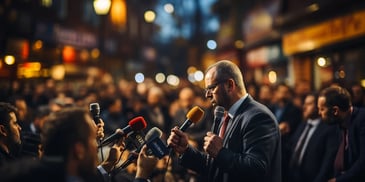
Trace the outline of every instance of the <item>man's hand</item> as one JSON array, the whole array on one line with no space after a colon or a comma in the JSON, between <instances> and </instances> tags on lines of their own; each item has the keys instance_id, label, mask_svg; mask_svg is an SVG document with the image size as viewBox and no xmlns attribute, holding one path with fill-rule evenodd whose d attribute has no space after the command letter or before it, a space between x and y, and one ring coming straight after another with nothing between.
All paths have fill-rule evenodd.
<instances>
[{"instance_id":1,"label":"man's hand","mask_svg":"<svg viewBox=\"0 0 365 182\"><path fill-rule=\"evenodd\" d=\"M178 154L182 154L187 150L188 146L188 136L183 132L176 126L177 127L172 128L169 138L168 137L167 142L168 146L172 147Z\"/></svg>"},{"instance_id":2,"label":"man's hand","mask_svg":"<svg viewBox=\"0 0 365 182\"><path fill-rule=\"evenodd\" d=\"M148 179L152 173L156 166L157 161L158 163L158 158L154 156L151 156L147 155L147 147L145 144L142 148L141 152L139 153L137 161L137 165L136 178Z\"/></svg>"},{"instance_id":3,"label":"man's hand","mask_svg":"<svg viewBox=\"0 0 365 182\"><path fill-rule=\"evenodd\" d=\"M110 148L108 157L103 161L102 162L100 165L109 173L111 172L113 168L118 162L118 160L122 154L122 153L125 148L124 137L121 139Z\"/></svg>"},{"instance_id":4,"label":"man's hand","mask_svg":"<svg viewBox=\"0 0 365 182\"><path fill-rule=\"evenodd\" d=\"M100 121L97 125L97 138L98 140L102 140L104 137L104 127L103 129L104 125L104 123L101 118Z\"/></svg>"},{"instance_id":5,"label":"man's hand","mask_svg":"<svg viewBox=\"0 0 365 182\"><path fill-rule=\"evenodd\" d=\"M207 152L211 157L215 158L218 154L219 152L223 147L223 139L211 132L207 132L206 136L204 138L204 145L203 147L206 153Z\"/></svg>"}]
</instances>

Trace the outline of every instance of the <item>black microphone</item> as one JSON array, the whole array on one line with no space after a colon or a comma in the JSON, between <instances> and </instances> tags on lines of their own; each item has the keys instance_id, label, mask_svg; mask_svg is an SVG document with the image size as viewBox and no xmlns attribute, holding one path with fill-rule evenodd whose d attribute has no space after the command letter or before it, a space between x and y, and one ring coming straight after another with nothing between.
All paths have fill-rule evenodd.
<instances>
[{"instance_id":1,"label":"black microphone","mask_svg":"<svg viewBox=\"0 0 365 182\"><path fill-rule=\"evenodd\" d=\"M150 156L152 151L152 154L160 159L162 158L169 153L169 150L166 145L161 139L161 135L159 136L155 135L151 135L151 136L146 135L145 140L147 141L146 144L148 148L147 152L148 156L149 154ZM162 135L162 131L157 128L157 129Z\"/></svg>"},{"instance_id":2,"label":"black microphone","mask_svg":"<svg viewBox=\"0 0 365 182\"><path fill-rule=\"evenodd\" d=\"M204 114L204 112L200 107L196 106L194 107L187 113L186 118L187 118L184 122L180 127L179 129L182 131L185 131L192 123L196 123L200 121L202 118Z\"/></svg>"},{"instance_id":3,"label":"black microphone","mask_svg":"<svg viewBox=\"0 0 365 182\"><path fill-rule=\"evenodd\" d=\"M218 129L221 121L224 116L225 108L221 106L219 106L217 105L214 110L214 119L212 127L212 131L214 134L218 134ZM210 155L208 154L207 153L206 164L208 165L211 159Z\"/></svg>"},{"instance_id":4,"label":"black microphone","mask_svg":"<svg viewBox=\"0 0 365 182\"><path fill-rule=\"evenodd\" d=\"M163 156L167 154L168 150L165 144L161 141L160 137L162 136L162 132L159 128L155 127L154 126L145 136L144 143L138 149L133 152L138 153L141 151L141 150L143 146L145 144L147 144L148 149L147 151L147 155L154 155L157 157L162 158L161 155L163 155ZM126 168L129 165L136 159L138 158L138 155L132 154L130 154L126 161L118 168L122 169ZM153 143L155 144L150 144Z\"/></svg>"},{"instance_id":5,"label":"black microphone","mask_svg":"<svg viewBox=\"0 0 365 182\"><path fill-rule=\"evenodd\" d=\"M101 142L101 146L109 144L123 137L124 136L126 136L131 133L135 131L139 131L145 128L146 128L147 124L143 117L139 116L129 121L128 126L127 126L120 130L121 129L117 129L117 131Z\"/></svg>"},{"instance_id":6,"label":"black microphone","mask_svg":"<svg viewBox=\"0 0 365 182\"><path fill-rule=\"evenodd\" d=\"M95 123L95 124L99 124L100 122L100 107L98 103L91 103L89 106L90 113L92 114L92 117Z\"/></svg>"},{"instance_id":7,"label":"black microphone","mask_svg":"<svg viewBox=\"0 0 365 182\"><path fill-rule=\"evenodd\" d=\"M218 134L218 128L221 121L224 116L225 108L221 106L216 106L214 112L214 121L212 129L213 129L213 133Z\"/></svg>"}]
</instances>

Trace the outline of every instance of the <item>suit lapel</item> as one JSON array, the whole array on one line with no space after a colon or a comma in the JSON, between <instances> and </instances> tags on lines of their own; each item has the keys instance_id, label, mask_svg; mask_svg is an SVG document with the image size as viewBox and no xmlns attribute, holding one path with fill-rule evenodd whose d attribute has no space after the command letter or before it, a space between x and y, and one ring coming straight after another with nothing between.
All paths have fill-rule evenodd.
<instances>
[{"instance_id":1,"label":"suit lapel","mask_svg":"<svg viewBox=\"0 0 365 182\"><path fill-rule=\"evenodd\" d=\"M238 125L242 122L241 118L239 121L237 118L237 113L242 113L248 106L252 101L252 97L249 95L240 106L233 117L230 121L231 122L230 125L228 125L225 136L224 135L223 146L227 146L228 139L232 137L233 132L237 126Z\"/></svg>"}]
</instances>

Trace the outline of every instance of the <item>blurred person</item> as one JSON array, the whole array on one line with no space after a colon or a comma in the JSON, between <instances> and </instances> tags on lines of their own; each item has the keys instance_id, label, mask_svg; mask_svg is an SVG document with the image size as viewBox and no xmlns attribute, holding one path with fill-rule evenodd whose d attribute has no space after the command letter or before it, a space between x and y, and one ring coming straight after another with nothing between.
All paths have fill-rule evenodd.
<instances>
[{"instance_id":1,"label":"blurred person","mask_svg":"<svg viewBox=\"0 0 365 182\"><path fill-rule=\"evenodd\" d=\"M21 135L22 137L22 154L27 156L39 158L40 156L40 151L41 139L40 135L44 124L47 118L51 111L48 105L43 105L38 107L35 113L35 116L31 123L22 127Z\"/></svg>"},{"instance_id":2,"label":"blurred person","mask_svg":"<svg viewBox=\"0 0 365 182\"><path fill-rule=\"evenodd\" d=\"M154 127L157 127L162 130L163 134L165 135L171 128L170 129L171 123L171 116L169 115L169 111L166 102L165 94L161 88L157 86L153 86L148 90L147 95L147 104L143 107L138 115L143 116L148 123L148 124L145 130L146 131L147 131Z\"/></svg>"},{"instance_id":3,"label":"blurred person","mask_svg":"<svg viewBox=\"0 0 365 182\"><path fill-rule=\"evenodd\" d=\"M254 99L257 99L258 95L258 87L256 83L254 82L250 82L252 83L248 83L246 86L247 93Z\"/></svg>"},{"instance_id":4,"label":"blurred person","mask_svg":"<svg viewBox=\"0 0 365 182\"><path fill-rule=\"evenodd\" d=\"M285 139L285 136L290 136L295 130L297 126L301 120L301 109L294 105L291 100L293 98L293 94L290 87L284 83L279 83L274 91L274 98L273 103L270 107L276 118L279 123L280 132Z\"/></svg>"},{"instance_id":5,"label":"blurred person","mask_svg":"<svg viewBox=\"0 0 365 182\"><path fill-rule=\"evenodd\" d=\"M21 128L19 124L18 125L17 114L17 108L9 103L1 102L0 103L0 166L3 166L10 162L15 160L19 157L19 153L21 142L21 134L20 136Z\"/></svg>"},{"instance_id":6,"label":"blurred person","mask_svg":"<svg viewBox=\"0 0 365 182\"><path fill-rule=\"evenodd\" d=\"M352 104L354 107L364 107L365 105L365 89L359 84L353 84L351 87L350 92L351 96Z\"/></svg>"},{"instance_id":7,"label":"blurred person","mask_svg":"<svg viewBox=\"0 0 365 182\"><path fill-rule=\"evenodd\" d=\"M333 174L333 164L339 143L338 138L339 131L337 127L325 124L321 119L318 112L317 105L318 96L314 93L310 93L304 98L303 113L303 122L300 123L297 129L294 133L292 139L290 164L287 175L289 176L288 181L293 182L320 182L327 181Z\"/></svg>"},{"instance_id":8,"label":"blurred person","mask_svg":"<svg viewBox=\"0 0 365 182\"><path fill-rule=\"evenodd\" d=\"M283 181L286 182L286 174L288 169L290 152L290 148L289 143L292 136L298 125L302 120L301 109L294 105L292 101L293 93L291 89L287 84L283 83L279 83L276 87L274 91L274 96L272 104L269 108L274 114L278 122L281 135L282 153L282 163Z\"/></svg>"},{"instance_id":9,"label":"blurred person","mask_svg":"<svg viewBox=\"0 0 365 182\"><path fill-rule=\"evenodd\" d=\"M359 181L365 181L365 175L364 171L365 167L365 121L365 109L354 107L351 102L351 96L347 90L339 86L331 86L322 90L319 95L318 104L319 113L324 123L338 126L341 130L341 138L334 164L335 173L334 178L330 179L329 182L345 182L349 181L354 182Z\"/></svg>"},{"instance_id":10,"label":"blurred person","mask_svg":"<svg viewBox=\"0 0 365 182\"><path fill-rule=\"evenodd\" d=\"M66 107L74 106L75 104L74 100L72 99L74 98L68 97L64 96L66 97L59 97L51 99L49 103L48 104L51 112L55 112L60 110Z\"/></svg>"},{"instance_id":11,"label":"blurred person","mask_svg":"<svg viewBox=\"0 0 365 182\"><path fill-rule=\"evenodd\" d=\"M218 131L208 131L204 139L204 152L196 149L188 144L188 136L177 127L173 128L167 142L170 147L179 154L180 164L185 167L193 170L204 177L205 181L214 182L214 181L225 182L241 180L254 181L281 182L281 144L279 128L274 115L263 105L255 101L246 91L243 80L243 76L239 68L233 63L229 61L220 61L208 67L205 76L206 94L206 98L210 100L213 106L220 105L227 110L226 118L221 121Z\"/></svg>"},{"instance_id":12,"label":"blurred person","mask_svg":"<svg viewBox=\"0 0 365 182\"><path fill-rule=\"evenodd\" d=\"M128 123L127 119L124 114L123 109L123 105L122 101L119 97L115 96L110 96L105 98L104 98L101 103L101 108L100 117L103 118L104 122L104 129L106 136L109 136L114 133L116 129L121 128L122 128L128 125Z\"/></svg>"},{"instance_id":13,"label":"blurred person","mask_svg":"<svg viewBox=\"0 0 365 182\"><path fill-rule=\"evenodd\" d=\"M295 82L294 89L293 104L301 108L303 106L304 100L307 94L309 94L311 91L311 86L309 81L304 79L300 79Z\"/></svg>"},{"instance_id":14,"label":"blurred person","mask_svg":"<svg viewBox=\"0 0 365 182\"><path fill-rule=\"evenodd\" d=\"M16 107L17 109L17 121L20 126L23 127L26 125L30 124L30 117L32 114L32 110L31 112L30 108L27 103L24 97L19 95L15 95L9 98L9 103Z\"/></svg>"},{"instance_id":15,"label":"blurred person","mask_svg":"<svg viewBox=\"0 0 365 182\"><path fill-rule=\"evenodd\" d=\"M272 100L273 91L270 85L264 84L260 86L258 96L258 101L268 107L270 107Z\"/></svg>"}]
</instances>

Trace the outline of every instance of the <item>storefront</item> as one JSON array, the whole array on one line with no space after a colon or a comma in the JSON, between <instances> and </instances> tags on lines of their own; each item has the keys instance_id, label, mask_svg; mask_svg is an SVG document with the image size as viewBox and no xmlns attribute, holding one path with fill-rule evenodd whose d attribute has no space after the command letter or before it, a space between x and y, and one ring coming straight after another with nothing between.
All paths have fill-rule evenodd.
<instances>
[{"instance_id":1,"label":"storefront","mask_svg":"<svg viewBox=\"0 0 365 182\"><path fill-rule=\"evenodd\" d=\"M359 83L364 82L365 78L365 9L360 9L341 16L337 16L325 21L319 23L296 29L283 35L282 42L283 52L289 59L292 64L293 71L290 75L296 80L307 80L313 83L312 87L316 90L334 83L347 87L356 82Z\"/></svg>"}]
</instances>

